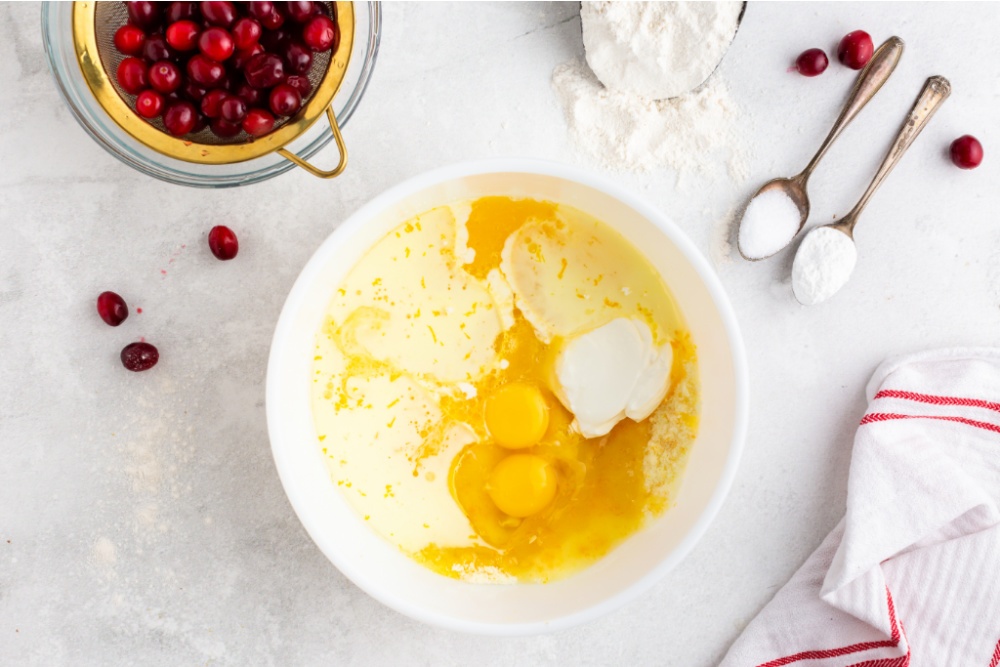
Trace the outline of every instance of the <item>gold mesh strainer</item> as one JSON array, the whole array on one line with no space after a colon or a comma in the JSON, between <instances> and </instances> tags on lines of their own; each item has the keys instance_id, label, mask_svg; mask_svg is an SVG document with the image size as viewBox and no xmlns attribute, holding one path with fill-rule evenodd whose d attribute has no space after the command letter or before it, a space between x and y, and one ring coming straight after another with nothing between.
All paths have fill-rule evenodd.
<instances>
[{"instance_id":1,"label":"gold mesh strainer","mask_svg":"<svg viewBox=\"0 0 1000 667\"><path fill-rule=\"evenodd\" d=\"M122 129L142 144L171 158L199 164L228 164L250 160L275 152L317 176L330 179L343 172L347 162L347 152L332 106L332 101L345 77L353 44L355 20L352 2L328 2L327 7L336 15L341 35L338 51L314 54L313 64L307 76L313 88L296 115L286 119L279 119L271 133L255 139L243 132L231 138L219 138L206 128L185 137L175 137L167 133L160 118L148 121L134 111L135 97L120 88L113 74L124 57L114 46L113 37L118 28L127 22L127 10L124 2L101 1L97 2L74 2L73 34L77 57L84 78L100 105ZM284 148L308 129L325 111L340 155L340 163L328 172L315 167Z\"/></svg>"}]
</instances>

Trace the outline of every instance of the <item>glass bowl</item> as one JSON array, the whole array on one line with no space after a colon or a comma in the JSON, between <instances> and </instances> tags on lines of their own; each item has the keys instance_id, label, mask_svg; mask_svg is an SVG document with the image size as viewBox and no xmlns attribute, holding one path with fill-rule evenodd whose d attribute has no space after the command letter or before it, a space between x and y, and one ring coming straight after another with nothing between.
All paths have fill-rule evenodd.
<instances>
[{"instance_id":1,"label":"glass bowl","mask_svg":"<svg viewBox=\"0 0 1000 667\"><path fill-rule=\"evenodd\" d=\"M77 58L73 35L73 2L44 2L41 11L43 41L50 68L63 98L84 130L113 156L139 171L168 182L190 186L216 188L241 186L266 180L294 168L295 164L274 152L251 160L228 164L199 164L171 158L152 149L135 139L114 122L97 100L85 81ZM382 22L380 2L355 2L355 36L347 73L331 104L341 129L354 113L368 85L378 54ZM329 125L322 118L284 147L307 161L329 143L334 136Z\"/></svg>"}]
</instances>

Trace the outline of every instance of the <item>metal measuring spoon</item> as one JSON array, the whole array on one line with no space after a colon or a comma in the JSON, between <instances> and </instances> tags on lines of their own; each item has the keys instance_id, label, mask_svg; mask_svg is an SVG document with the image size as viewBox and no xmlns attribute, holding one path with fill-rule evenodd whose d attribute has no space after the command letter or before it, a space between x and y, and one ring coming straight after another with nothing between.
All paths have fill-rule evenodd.
<instances>
[{"instance_id":1,"label":"metal measuring spoon","mask_svg":"<svg viewBox=\"0 0 1000 667\"><path fill-rule=\"evenodd\" d=\"M743 215L757 197L766 192L776 191L781 192L793 202L798 210L800 219L798 226L782 245L765 254L759 255L748 255L742 243L738 243L741 256L748 260L757 261L772 256L785 247L803 227L809 215L810 205L806 189L808 179L832 144L842 131L875 95L893 72L903 52L904 44L900 38L894 36L887 40L876 50L871 59L859 75L840 115L814 157L801 173L790 178L778 178L765 183L749 201Z\"/></svg>"},{"instance_id":2,"label":"metal measuring spoon","mask_svg":"<svg viewBox=\"0 0 1000 667\"><path fill-rule=\"evenodd\" d=\"M846 283L853 269L857 253L854 246L853 231L862 212L871 198L951 92L951 86L948 80L940 76L932 76L926 82L878 170L867 189L852 210L836 223L817 227L809 232L798 249L793 264L792 275L793 291L797 300L806 305L817 303L830 297ZM846 242L838 236L830 237L831 233L846 235ZM820 242L820 236L826 235L824 242ZM829 257L835 253L842 257Z\"/></svg>"}]
</instances>

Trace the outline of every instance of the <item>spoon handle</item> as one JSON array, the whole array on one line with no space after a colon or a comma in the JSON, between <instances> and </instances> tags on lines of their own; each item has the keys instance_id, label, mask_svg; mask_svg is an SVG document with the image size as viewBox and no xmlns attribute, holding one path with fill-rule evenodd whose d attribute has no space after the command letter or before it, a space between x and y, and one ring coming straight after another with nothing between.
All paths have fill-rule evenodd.
<instances>
[{"instance_id":1,"label":"spoon handle","mask_svg":"<svg viewBox=\"0 0 1000 667\"><path fill-rule=\"evenodd\" d=\"M900 38L894 36L887 40L876 50L871 59L859 76L840 115L834 124L826 138L811 161L799 176L803 182L807 180L829 148L842 131L857 115L882 87L896 67L904 49L904 43Z\"/></svg>"},{"instance_id":2,"label":"spoon handle","mask_svg":"<svg viewBox=\"0 0 1000 667\"><path fill-rule=\"evenodd\" d=\"M853 209L844 219L852 232L860 214L872 196L899 161L941 105L951 93L951 83L943 76L931 76L926 82L883 161L867 189Z\"/></svg>"}]
</instances>

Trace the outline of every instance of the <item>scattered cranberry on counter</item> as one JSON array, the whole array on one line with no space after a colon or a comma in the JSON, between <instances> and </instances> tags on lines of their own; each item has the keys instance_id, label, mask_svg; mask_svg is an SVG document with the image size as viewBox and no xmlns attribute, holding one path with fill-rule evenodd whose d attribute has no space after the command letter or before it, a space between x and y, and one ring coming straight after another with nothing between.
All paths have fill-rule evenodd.
<instances>
[{"instance_id":1,"label":"scattered cranberry on counter","mask_svg":"<svg viewBox=\"0 0 1000 667\"><path fill-rule=\"evenodd\" d=\"M984 154L982 145L976 138L970 135L963 135L952 142L950 149L951 158L954 164L963 169L972 169L977 167L981 164Z\"/></svg>"},{"instance_id":2,"label":"scattered cranberry on counter","mask_svg":"<svg viewBox=\"0 0 1000 667\"><path fill-rule=\"evenodd\" d=\"M874 52L874 45L871 36L863 30L856 30L844 36L839 45L837 54L840 62L851 69L860 70L868 63Z\"/></svg>"},{"instance_id":3,"label":"scattered cranberry on counter","mask_svg":"<svg viewBox=\"0 0 1000 667\"><path fill-rule=\"evenodd\" d=\"M828 63L828 58L823 50L817 48L813 48L805 51L797 57L795 64L795 70L801 74L808 77L813 77L823 73L827 69Z\"/></svg>"},{"instance_id":4,"label":"scattered cranberry on counter","mask_svg":"<svg viewBox=\"0 0 1000 667\"><path fill-rule=\"evenodd\" d=\"M230 228L220 225L212 228L209 233L208 238L208 244L214 256L220 260L230 260L236 257L239 248L237 238L234 232Z\"/></svg>"},{"instance_id":5,"label":"scattered cranberry on counter","mask_svg":"<svg viewBox=\"0 0 1000 667\"><path fill-rule=\"evenodd\" d=\"M128 316L128 308L123 298L116 293L109 291L105 291L100 294L97 299L97 309L98 313L104 322L111 326L119 326Z\"/></svg>"},{"instance_id":6,"label":"scattered cranberry on counter","mask_svg":"<svg viewBox=\"0 0 1000 667\"><path fill-rule=\"evenodd\" d=\"M157 348L148 342L136 342L128 345L123 348L120 356L122 363L126 369L135 372L145 371L156 365L159 356Z\"/></svg>"}]
</instances>

